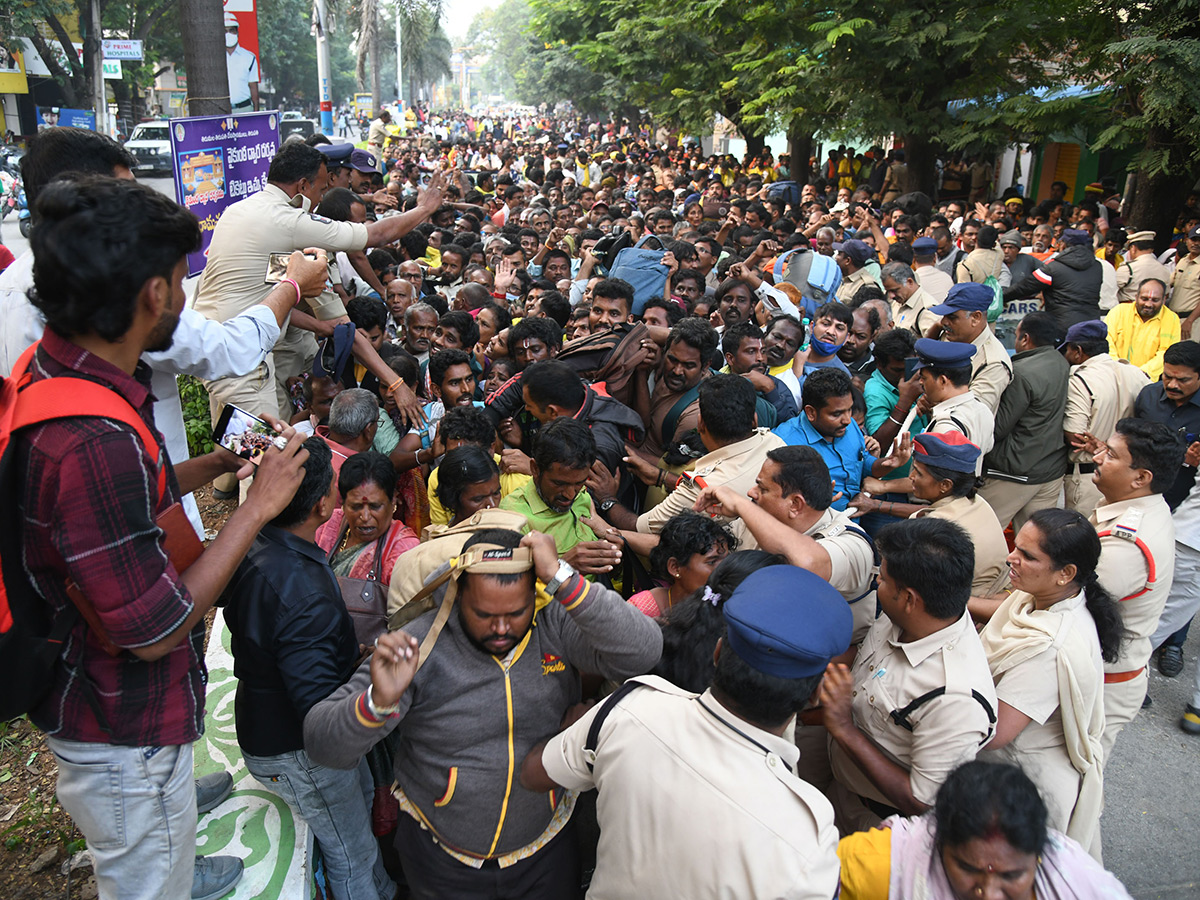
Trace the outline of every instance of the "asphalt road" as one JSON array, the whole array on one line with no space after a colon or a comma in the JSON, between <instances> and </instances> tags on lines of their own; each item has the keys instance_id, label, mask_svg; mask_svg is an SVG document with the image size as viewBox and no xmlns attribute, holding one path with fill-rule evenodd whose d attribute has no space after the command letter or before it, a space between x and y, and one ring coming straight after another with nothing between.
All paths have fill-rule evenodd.
<instances>
[{"instance_id":1,"label":"asphalt road","mask_svg":"<svg viewBox=\"0 0 1200 900\"><path fill-rule=\"evenodd\" d=\"M1149 692L1153 702L1120 735L1105 773L1105 810L1102 821L1104 863L1123 881L1136 900L1192 900L1200 897L1200 738L1180 731L1178 721L1193 692L1200 636L1192 631L1185 647L1186 668L1176 679L1165 679L1152 668Z\"/></svg>"},{"instance_id":2,"label":"asphalt road","mask_svg":"<svg viewBox=\"0 0 1200 900\"><path fill-rule=\"evenodd\" d=\"M1187 736L1177 726L1185 704L1191 699L1200 645L1200 625L1185 647L1187 665L1183 674L1175 679L1165 679L1152 669L1150 692L1154 704L1123 730L1106 770L1106 807L1102 822L1104 864L1120 877L1137 900L1200 900L1200 737ZM29 243L20 236L15 215L11 214L0 225L0 240L17 256L25 251ZM168 196L174 196L173 180L169 178L140 179Z\"/></svg>"}]
</instances>

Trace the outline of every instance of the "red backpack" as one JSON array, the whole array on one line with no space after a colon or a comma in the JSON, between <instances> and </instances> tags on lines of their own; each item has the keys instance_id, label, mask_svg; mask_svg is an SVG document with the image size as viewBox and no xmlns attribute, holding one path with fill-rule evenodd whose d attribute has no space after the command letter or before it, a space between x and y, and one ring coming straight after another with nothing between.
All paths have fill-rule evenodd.
<instances>
[{"instance_id":1,"label":"red backpack","mask_svg":"<svg viewBox=\"0 0 1200 900\"><path fill-rule=\"evenodd\" d=\"M56 617L50 604L38 593L22 566L21 527L9 527L0 531L0 683L5 684L0 696L0 722L33 710L53 686L55 666L66 638L81 616L98 625L94 610L74 584L67 587L74 605ZM154 434L130 404L116 392L100 384L80 378L48 378L34 383L28 370L37 344L23 353L9 378L0 378L0 494L6 509L16 510L18 490L14 436L19 430L60 418L92 416L114 420L133 428L153 458L159 458L159 446ZM160 503L167 486L166 466L160 466L157 478ZM102 629L97 631L103 642L107 640Z\"/></svg>"}]
</instances>

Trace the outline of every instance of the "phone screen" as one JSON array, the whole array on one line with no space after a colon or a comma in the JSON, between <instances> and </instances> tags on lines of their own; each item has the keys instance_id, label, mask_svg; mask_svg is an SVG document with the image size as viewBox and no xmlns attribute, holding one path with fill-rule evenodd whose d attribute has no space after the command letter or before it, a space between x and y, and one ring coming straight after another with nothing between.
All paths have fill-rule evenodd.
<instances>
[{"instance_id":1,"label":"phone screen","mask_svg":"<svg viewBox=\"0 0 1200 900\"><path fill-rule=\"evenodd\" d=\"M268 264L264 282L274 284L278 283L286 277L287 267L291 254L290 252L274 252L268 254ZM336 271L331 263L329 278L331 284L336 275ZM315 261L318 257L314 254L304 254L307 259Z\"/></svg>"},{"instance_id":2,"label":"phone screen","mask_svg":"<svg viewBox=\"0 0 1200 900\"><path fill-rule=\"evenodd\" d=\"M236 455L257 465L277 435L273 428L264 421L240 408L227 404L223 409L214 430L213 441Z\"/></svg>"},{"instance_id":3,"label":"phone screen","mask_svg":"<svg viewBox=\"0 0 1200 900\"><path fill-rule=\"evenodd\" d=\"M917 370L920 361L918 357L905 358L905 363L904 376L905 380L911 379Z\"/></svg>"}]
</instances>

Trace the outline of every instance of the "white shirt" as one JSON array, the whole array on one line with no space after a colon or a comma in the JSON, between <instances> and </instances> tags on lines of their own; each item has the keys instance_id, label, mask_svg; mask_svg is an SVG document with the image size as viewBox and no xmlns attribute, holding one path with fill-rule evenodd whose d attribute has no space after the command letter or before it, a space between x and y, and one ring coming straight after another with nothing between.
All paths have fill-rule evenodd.
<instances>
[{"instance_id":1,"label":"white shirt","mask_svg":"<svg viewBox=\"0 0 1200 900\"><path fill-rule=\"evenodd\" d=\"M230 52L226 51L227 72L231 106L235 107L251 100L249 83L258 83L260 79L258 63L256 56L248 50L238 45Z\"/></svg>"},{"instance_id":2,"label":"white shirt","mask_svg":"<svg viewBox=\"0 0 1200 900\"><path fill-rule=\"evenodd\" d=\"M171 347L166 351L144 354L143 359L151 368L155 426L163 437L169 458L177 464L190 458L176 376L184 373L205 380L248 373L261 364L278 339L280 330L273 313L266 306L258 305L222 323L216 322L187 307L182 310ZM28 300L27 292L33 287L33 251L26 251L0 275L0 375L7 376L23 351L41 338L46 324L42 315ZM204 531L194 497L190 493L183 498L184 509L198 534L203 536Z\"/></svg>"}]
</instances>

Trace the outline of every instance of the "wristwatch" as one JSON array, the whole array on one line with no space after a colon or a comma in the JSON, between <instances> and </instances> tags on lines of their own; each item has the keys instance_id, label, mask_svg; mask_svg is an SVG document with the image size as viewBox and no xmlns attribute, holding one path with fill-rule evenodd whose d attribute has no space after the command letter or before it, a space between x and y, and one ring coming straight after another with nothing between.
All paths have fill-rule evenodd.
<instances>
[{"instance_id":1,"label":"wristwatch","mask_svg":"<svg viewBox=\"0 0 1200 900\"><path fill-rule=\"evenodd\" d=\"M618 501L615 497L612 497L603 499L599 502L598 507L601 512L607 512L616 505Z\"/></svg>"},{"instance_id":2,"label":"wristwatch","mask_svg":"<svg viewBox=\"0 0 1200 900\"><path fill-rule=\"evenodd\" d=\"M558 570L550 581L546 583L545 590L548 596L553 597L565 582L577 574L576 570L568 563L560 557Z\"/></svg>"}]
</instances>

